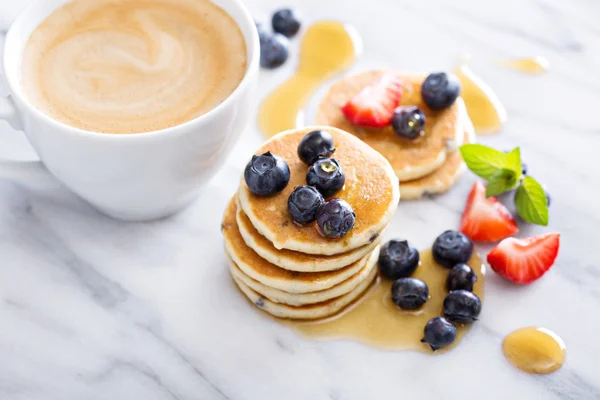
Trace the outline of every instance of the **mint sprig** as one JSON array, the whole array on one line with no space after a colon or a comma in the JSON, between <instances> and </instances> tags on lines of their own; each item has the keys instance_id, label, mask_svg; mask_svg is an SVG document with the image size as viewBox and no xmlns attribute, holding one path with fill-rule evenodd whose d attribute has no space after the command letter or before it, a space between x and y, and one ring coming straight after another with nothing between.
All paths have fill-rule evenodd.
<instances>
[{"instance_id":1,"label":"mint sprig","mask_svg":"<svg viewBox=\"0 0 600 400\"><path fill-rule=\"evenodd\" d=\"M528 176L523 179L521 184L518 188L515 197L516 208L519 215L527 222L539 225L547 226L549 221L548 204L547 197L543 188L536 180Z\"/></svg>"},{"instance_id":2,"label":"mint sprig","mask_svg":"<svg viewBox=\"0 0 600 400\"><path fill-rule=\"evenodd\" d=\"M480 144L467 144L460 147L460 151L463 159L467 165L469 169L479 176L487 180L504 168L507 163L506 161L507 155L502 152Z\"/></svg>"},{"instance_id":3,"label":"mint sprig","mask_svg":"<svg viewBox=\"0 0 600 400\"><path fill-rule=\"evenodd\" d=\"M531 176L527 176L522 180L522 167L519 146L510 152L505 153L481 144L467 144L460 147L460 152L469 169L474 173L487 181L486 197L496 196L516 188L515 203L518 214L527 222L546 226L549 221L548 205L545 192L541 185Z\"/></svg>"},{"instance_id":4,"label":"mint sprig","mask_svg":"<svg viewBox=\"0 0 600 400\"><path fill-rule=\"evenodd\" d=\"M519 182L519 178L513 171L509 169L503 168L498 172L491 177L488 181L486 189L486 197L496 196L503 193L513 189L517 186Z\"/></svg>"}]
</instances>

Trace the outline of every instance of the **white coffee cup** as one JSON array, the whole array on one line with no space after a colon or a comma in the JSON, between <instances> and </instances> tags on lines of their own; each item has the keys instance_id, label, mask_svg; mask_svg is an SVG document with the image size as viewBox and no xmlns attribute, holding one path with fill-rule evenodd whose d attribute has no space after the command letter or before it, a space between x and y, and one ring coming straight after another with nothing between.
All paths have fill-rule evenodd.
<instances>
[{"instance_id":1,"label":"white coffee cup","mask_svg":"<svg viewBox=\"0 0 600 400\"><path fill-rule=\"evenodd\" d=\"M259 52L259 41L253 19L241 0L211 0L229 14L238 25L246 42L247 52L247 68L244 78L234 92L218 106L207 113L181 125L153 132L123 135L91 132L66 125L51 118L31 105L24 95L20 83L21 58L28 38L35 29L49 14L69 0L34 0L15 20L6 36L3 56L4 76L9 92L8 98L0 98L0 117L18 129L23 131L41 161L0 160L0 178L23 179L48 171L67 187L105 214L123 220L149 220L171 215L190 203L223 162L248 121L258 76Z\"/></svg>"}]
</instances>

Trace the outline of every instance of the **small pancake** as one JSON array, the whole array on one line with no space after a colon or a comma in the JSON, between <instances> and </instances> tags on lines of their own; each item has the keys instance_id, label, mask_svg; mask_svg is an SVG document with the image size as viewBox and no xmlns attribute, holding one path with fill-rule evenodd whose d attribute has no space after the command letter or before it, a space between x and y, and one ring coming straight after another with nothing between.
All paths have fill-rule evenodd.
<instances>
[{"instance_id":1,"label":"small pancake","mask_svg":"<svg viewBox=\"0 0 600 400\"><path fill-rule=\"evenodd\" d=\"M329 255L344 253L373 242L388 224L396 211L399 199L399 189L398 180L386 159L356 137L336 128L317 126L286 131L276 135L266 142L255 154L261 154L268 151L284 158L290 168L291 176L289 183L281 192L269 197L260 197L251 193L242 177L238 193L240 205L258 232L272 242L275 248L292 250L310 254ZM298 157L297 148L301 139L309 132L318 129L322 129L332 133L336 149L333 157L339 161L345 173L345 187L334 196L346 200L352 207L356 215L355 227L343 238L327 238L320 235L314 223L303 226L296 225L290 217L287 206L288 197L295 187L306 184L306 175L308 168Z\"/></svg>"},{"instance_id":2,"label":"small pancake","mask_svg":"<svg viewBox=\"0 0 600 400\"><path fill-rule=\"evenodd\" d=\"M464 128L460 117L466 110L463 100L459 98L452 106L444 110L438 111L431 110L422 100L420 90L426 75L411 73L397 73L401 76L403 90L400 105L415 105L420 107L426 116L425 135L415 140L408 140L400 138L390 126L383 128L365 128L354 125L347 120L340 109L347 101L366 87L374 83L387 71L378 70L376 71L366 71L346 76L331 86L318 107L316 120L318 124L334 126L354 134L383 155L390 163L401 182L412 180L425 176L442 166L450 153L454 152L462 144Z\"/></svg>"},{"instance_id":3,"label":"small pancake","mask_svg":"<svg viewBox=\"0 0 600 400\"><path fill-rule=\"evenodd\" d=\"M365 279L352 291L342 296L323 302L314 304L299 306L293 306L277 303L265 298L249 287L240 280L235 277L233 279L237 286L246 297L260 309L276 317L290 319L298 319L311 320L323 318L333 315L337 313L350 304L365 292L377 276L377 269L374 267L369 276Z\"/></svg>"},{"instance_id":4,"label":"small pancake","mask_svg":"<svg viewBox=\"0 0 600 400\"><path fill-rule=\"evenodd\" d=\"M231 275L245 284L260 295L274 302L288 305L297 306L319 303L342 296L354 290L357 286L371 275L372 270L376 268L379 252L379 246L369 256L365 266L354 275L341 283L330 288L318 292L294 294L269 287L249 277L229 258Z\"/></svg>"},{"instance_id":5,"label":"small pancake","mask_svg":"<svg viewBox=\"0 0 600 400\"><path fill-rule=\"evenodd\" d=\"M239 231L247 246L254 250L257 254L266 260L275 265L288 270L302 272L316 272L336 270L347 266L359 260L372 251L380 242L383 235L381 234L371 243L348 252L335 255L313 255L285 249L277 250L272 243L259 233L254 227L242 209L238 206L236 217Z\"/></svg>"},{"instance_id":6,"label":"small pancake","mask_svg":"<svg viewBox=\"0 0 600 400\"><path fill-rule=\"evenodd\" d=\"M446 192L455 184L466 169L466 166L459 151L449 156L447 161L438 169L426 176L412 181L404 182L400 185L401 196L402 200L415 200L420 198L427 194L440 194ZM476 139L475 132L471 121L466 114L465 117L466 122L464 125L466 129L464 135L464 143L475 143Z\"/></svg>"},{"instance_id":7,"label":"small pancake","mask_svg":"<svg viewBox=\"0 0 600 400\"><path fill-rule=\"evenodd\" d=\"M344 268L334 271L302 273L280 268L264 259L246 245L239 231L235 217L236 211L236 203L233 198L226 209L222 224L226 252L236 264L245 274L267 286L291 293L304 293L320 291L330 288L346 280L354 275L364 267L370 254Z\"/></svg>"}]
</instances>

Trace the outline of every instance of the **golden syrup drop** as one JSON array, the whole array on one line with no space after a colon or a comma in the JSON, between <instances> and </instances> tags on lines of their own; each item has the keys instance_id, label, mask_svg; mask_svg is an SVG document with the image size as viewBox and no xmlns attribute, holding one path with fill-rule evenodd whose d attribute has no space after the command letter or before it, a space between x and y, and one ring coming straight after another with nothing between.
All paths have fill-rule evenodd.
<instances>
[{"instance_id":1,"label":"golden syrup drop","mask_svg":"<svg viewBox=\"0 0 600 400\"><path fill-rule=\"evenodd\" d=\"M521 59L505 60L500 62L500 65L509 68L525 73L534 75L544 73L548 71L550 66L549 62L546 58L539 56L534 57L522 58Z\"/></svg>"},{"instance_id":2,"label":"golden syrup drop","mask_svg":"<svg viewBox=\"0 0 600 400\"><path fill-rule=\"evenodd\" d=\"M528 373L539 374L547 374L555 371L563 365L566 355L566 348L565 344L561 338L553 332L544 328L532 327L526 327L516 330L505 337L502 346L505 357L516 367Z\"/></svg>"},{"instance_id":3,"label":"golden syrup drop","mask_svg":"<svg viewBox=\"0 0 600 400\"><path fill-rule=\"evenodd\" d=\"M467 64L462 64L453 71L461 82L461 95L465 103L468 114L472 121L477 135L487 135L496 133L501 130L507 118L507 113L505 108L490 86L485 83L481 78L474 74Z\"/></svg>"},{"instance_id":4,"label":"golden syrup drop","mask_svg":"<svg viewBox=\"0 0 600 400\"><path fill-rule=\"evenodd\" d=\"M449 270L436 263L430 250L420 252L420 265L411 277L423 280L428 285L430 298L420 309L408 311L398 308L393 302L391 296L392 280L379 277L366 293L352 305L338 315L326 319L314 321L285 321L285 323L304 336L321 340L347 339L361 342L374 347L391 350L412 350L432 353L430 347L420 342L423 336L425 324L432 318L443 314L443 300L448 293L445 284ZM477 254L473 254L469 264L478 277L472 291L483 301L483 292L485 276L485 266ZM440 353L457 345L469 329L470 324L457 324L457 337L453 344L435 352Z\"/></svg>"},{"instance_id":5,"label":"golden syrup drop","mask_svg":"<svg viewBox=\"0 0 600 400\"><path fill-rule=\"evenodd\" d=\"M259 126L265 137L270 137L282 131L295 128L301 120L300 112L310 95L326 80L350 67L355 60L359 52L359 46L358 37L352 28L342 23L334 21L321 21L313 24L308 27L302 38L299 65L294 75L268 95L259 108L258 118Z\"/></svg>"}]
</instances>

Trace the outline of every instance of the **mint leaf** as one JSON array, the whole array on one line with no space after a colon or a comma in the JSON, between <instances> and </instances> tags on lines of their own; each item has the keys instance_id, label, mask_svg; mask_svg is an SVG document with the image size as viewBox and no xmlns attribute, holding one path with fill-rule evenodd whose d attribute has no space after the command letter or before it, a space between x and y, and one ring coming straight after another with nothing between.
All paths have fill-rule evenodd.
<instances>
[{"instance_id":1,"label":"mint leaf","mask_svg":"<svg viewBox=\"0 0 600 400\"><path fill-rule=\"evenodd\" d=\"M507 169L503 169L491 177L488 181L486 188L486 197L495 196L513 189L517 184L519 179L513 170Z\"/></svg>"},{"instance_id":2,"label":"mint leaf","mask_svg":"<svg viewBox=\"0 0 600 400\"><path fill-rule=\"evenodd\" d=\"M466 144L460 147L460 151L463 159L471 171L477 175L487 180L488 180L505 168L507 156L505 153L480 144Z\"/></svg>"},{"instance_id":3,"label":"mint leaf","mask_svg":"<svg viewBox=\"0 0 600 400\"><path fill-rule=\"evenodd\" d=\"M520 148L518 146L506 155L506 162L504 168L505 168L514 172L517 182L521 178L522 172L522 168L520 152Z\"/></svg>"},{"instance_id":4,"label":"mint leaf","mask_svg":"<svg viewBox=\"0 0 600 400\"><path fill-rule=\"evenodd\" d=\"M529 176L526 176L517 190L515 197L515 203L518 214L527 222L539 225L547 226L549 221L549 215L548 211L547 198L543 188L536 180Z\"/></svg>"}]
</instances>

